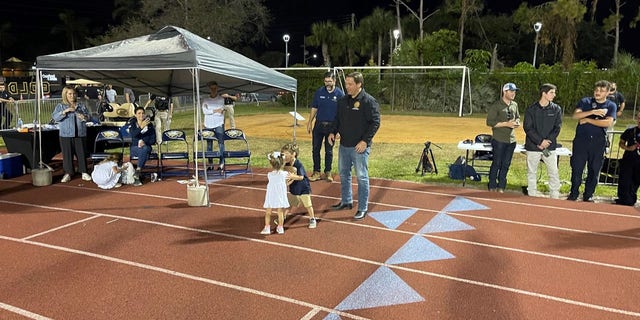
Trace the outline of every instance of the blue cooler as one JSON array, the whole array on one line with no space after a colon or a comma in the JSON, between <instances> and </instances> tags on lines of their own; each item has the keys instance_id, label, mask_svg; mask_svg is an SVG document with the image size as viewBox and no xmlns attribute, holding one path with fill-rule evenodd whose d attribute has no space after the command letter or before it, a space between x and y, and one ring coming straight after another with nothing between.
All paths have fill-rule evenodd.
<instances>
[{"instance_id":1,"label":"blue cooler","mask_svg":"<svg viewBox=\"0 0 640 320\"><path fill-rule=\"evenodd\" d=\"M6 154L0 154L0 178L7 179L17 177L23 175L23 170L22 155L19 153L8 153Z\"/></svg>"}]
</instances>

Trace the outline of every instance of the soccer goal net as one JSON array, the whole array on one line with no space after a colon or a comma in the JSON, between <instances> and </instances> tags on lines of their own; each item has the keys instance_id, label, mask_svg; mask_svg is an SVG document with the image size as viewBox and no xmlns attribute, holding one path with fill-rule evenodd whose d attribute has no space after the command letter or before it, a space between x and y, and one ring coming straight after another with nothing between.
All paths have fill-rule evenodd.
<instances>
[{"instance_id":1,"label":"soccer goal net","mask_svg":"<svg viewBox=\"0 0 640 320\"><path fill-rule=\"evenodd\" d=\"M352 72L361 72L364 77L364 89L377 99L379 103L390 106L391 111L402 112L441 113L456 113L460 116L472 114L471 88L469 70L466 66L360 66L358 67L308 68L288 68L279 70L293 77L298 79L298 105L304 107L310 104L314 92L322 83L322 78L325 72L333 72L336 76L338 86L344 91L344 82L345 76Z\"/></svg>"}]
</instances>

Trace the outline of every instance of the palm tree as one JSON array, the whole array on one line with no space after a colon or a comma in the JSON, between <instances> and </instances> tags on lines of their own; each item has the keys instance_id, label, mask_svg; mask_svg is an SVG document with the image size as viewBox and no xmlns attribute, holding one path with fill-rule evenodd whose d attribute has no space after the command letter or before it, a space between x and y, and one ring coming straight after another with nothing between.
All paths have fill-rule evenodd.
<instances>
[{"instance_id":1,"label":"palm tree","mask_svg":"<svg viewBox=\"0 0 640 320\"><path fill-rule=\"evenodd\" d=\"M362 19L360 27L361 30L368 30L374 38L375 36L377 40L377 64L378 66L382 65L382 59L383 39L388 35L390 30L394 28L395 22L394 15L389 11L383 10L382 8L376 7L373 11L371 15Z\"/></svg>"},{"instance_id":2,"label":"palm tree","mask_svg":"<svg viewBox=\"0 0 640 320\"><path fill-rule=\"evenodd\" d=\"M337 26L332 22L328 21L313 23L311 27L311 35L306 38L306 43L313 46L321 46L322 53L324 61L323 65L327 67L331 67L331 60L329 46L334 45L339 41L339 30Z\"/></svg>"},{"instance_id":3,"label":"palm tree","mask_svg":"<svg viewBox=\"0 0 640 320\"><path fill-rule=\"evenodd\" d=\"M603 21L604 28L607 32L612 31L614 32L614 40L613 57L612 61L615 66L618 58L619 45L620 41L620 21L622 20L622 16L620 10L623 4L620 0L615 0L615 12L608 17Z\"/></svg>"},{"instance_id":4,"label":"palm tree","mask_svg":"<svg viewBox=\"0 0 640 320\"><path fill-rule=\"evenodd\" d=\"M114 0L114 9L112 13L112 16L114 20L122 22L130 18L139 16L138 12L140 12L141 8L139 4L139 1L135 0Z\"/></svg>"},{"instance_id":5,"label":"palm tree","mask_svg":"<svg viewBox=\"0 0 640 320\"><path fill-rule=\"evenodd\" d=\"M357 57L356 50L358 48L359 38L356 31L352 28L351 24L345 24L342 28L338 34L338 39L334 46L331 49L331 55L335 57L342 58L336 63L341 64L345 63L349 66L353 66L354 62Z\"/></svg>"},{"instance_id":6,"label":"palm tree","mask_svg":"<svg viewBox=\"0 0 640 320\"><path fill-rule=\"evenodd\" d=\"M565 68L569 68L574 61L575 44L577 37L577 25L583 18L587 8L578 0L559 0L556 2L549 2L540 6L544 6L548 4L550 8L548 16L551 20L555 20L557 23L554 35L562 48L562 63Z\"/></svg>"},{"instance_id":7,"label":"palm tree","mask_svg":"<svg viewBox=\"0 0 640 320\"><path fill-rule=\"evenodd\" d=\"M87 18L77 18L74 12L70 10L65 10L57 15L62 23L62 25L57 25L52 28L51 33L56 34L62 33L66 34L71 46L71 50L76 50L76 46L80 40L84 38L88 33L87 33L89 21Z\"/></svg>"},{"instance_id":8,"label":"palm tree","mask_svg":"<svg viewBox=\"0 0 640 320\"><path fill-rule=\"evenodd\" d=\"M452 12L456 12L460 14L458 22L459 50L458 48L458 62L462 62L464 34L466 22L468 17L473 13L477 12L481 10L483 6L481 2L477 0L460 0L448 3L448 11Z\"/></svg>"}]
</instances>

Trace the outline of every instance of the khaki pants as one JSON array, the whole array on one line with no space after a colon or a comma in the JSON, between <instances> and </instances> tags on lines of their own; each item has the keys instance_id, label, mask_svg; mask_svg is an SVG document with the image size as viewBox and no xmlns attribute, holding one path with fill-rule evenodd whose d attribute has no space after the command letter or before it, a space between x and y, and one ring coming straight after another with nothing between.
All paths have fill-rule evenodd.
<instances>
[{"instance_id":1,"label":"khaki pants","mask_svg":"<svg viewBox=\"0 0 640 320\"><path fill-rule=\"evenodd\" d=\"M302 205L306 208L308 208L312 206L311 198L310 194L294 195L290 193L288 193L288 199L289 203L292 208L301 206Z\"/></svg>"},{"instance_id":2,"label":"khaki pants","mask_svg":"<svg viewBox=\"0 0 640 320\"><path fill-rule=\"evenodd\" d=\"M236 128L234 116L234 105L232 104L228 104L223 107L227 116L228 116L230 125L231 128L234 129Z\"/></svg>"},{"instance_id":3,"label":"khaki pants","mask_svg":"<svg viewBox=\"0 0 640 320\"><path fill-rule=\"evenodd\" d=\"M550 152L550 156L545 157L542 152L536 152L528 151L526 152L527 160L527 176L528 186L527 191L529 196L538 196L537 187L537 169L541 160L545 163L548 176L548 183L550 191L550 197L557 200L559 197L560 182L557 161L558 157L555 150Z\"/></svg>"},{"instance_id":4,"label":"khaki pants","mask_svg":"<svg viewBox=\"0 0 640 320\"><path fill-rule=\"evenodd\" d=\"M162 142L162 136L163 132L170 129L170 125L169 112L167 111L157 111L155 116L154 123L156 134L156 140L159 146Z\"/></svg>"}]
</instances>

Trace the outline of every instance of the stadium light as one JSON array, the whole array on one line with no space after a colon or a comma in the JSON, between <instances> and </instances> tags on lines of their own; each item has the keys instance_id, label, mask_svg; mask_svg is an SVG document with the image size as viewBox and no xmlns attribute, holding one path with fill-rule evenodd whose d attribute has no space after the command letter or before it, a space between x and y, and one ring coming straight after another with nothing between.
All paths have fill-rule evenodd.
<instances>
[{"instance_id":1,"label":"stadium light","mask_svg":"<svg viewBox=\"0 0 640 320\"><path fill-rule=\"evenodd\" d=\"M400 36L400 30L398 29L394 29L393 32L393 36L395 40L394 50L397 49L398 45L398 40Z\"/></svg>"},{"instance_id":2,"label":"stadium light","mask_svg":"<svg viewBox=\"0 0 640 320\"><path fill-rule=\"evenodd\" d=\"M284 34L283 36L283 40L285 43L285 68L288 68L289 55L288 50L288 43L290 39L290 37L288 34Z\"/></svg>"},{"instance_id":3,"label":"stadium light","mask_svg":"<svg viewBox=\"0 0 640 320\"><path fill-rule=\"evenodd\" d=\"M541 30L542 26L542 23L540 22L536 22L533 26L534 30L536 33L534 50L533 61L533 66L535 69L536 65L536 62L537 50L539 34Z\"/></svg>"},{"instance_id":4,"label":"stadium light","mask_svg":"<svg viewBox=\"0 0 640 320\"><path fill-rule=\"evenodd\" d=\"M307 64L309 60L310 59L314 59L314 61L317 57L317 54L313 53L315 54L313 54L309 56L304 59L304 64Z\"/></svg>"}]
</instances>

